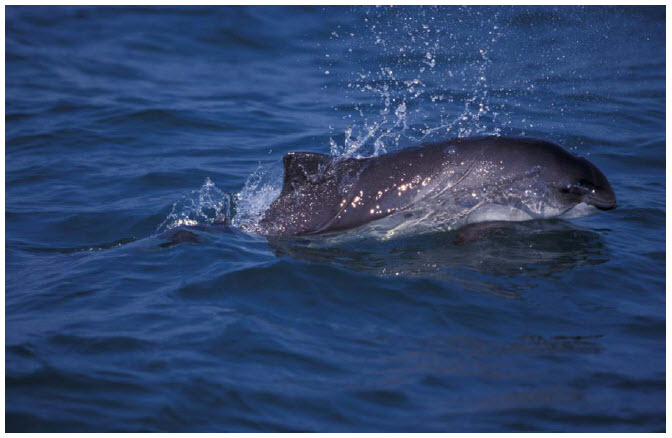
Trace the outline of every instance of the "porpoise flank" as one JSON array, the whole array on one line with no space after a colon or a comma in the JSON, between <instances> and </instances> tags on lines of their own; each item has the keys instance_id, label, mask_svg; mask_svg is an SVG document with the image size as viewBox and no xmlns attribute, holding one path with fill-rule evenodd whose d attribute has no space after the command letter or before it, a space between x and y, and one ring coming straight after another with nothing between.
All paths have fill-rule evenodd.
<instances>
[{"instance_id":1,"label":"porpoise flank","mask_svg":"<svg viewBox=\"0 0 672 438\"><path fill-rule=\"evenodd\" d=\"M454 139L412 147L377 157L360 159L349 158L345 159L316 153L290 153L283 156L284 178L281 193L268 209L260 223L260 233L272 236L291 236L312 235L346 230L371 223L395 229L404 228L420 231L458 228L468 224L495 221L517 221L548 218L576 218L616 207L615 195L607 178L594 164L549 141L527 138L490 136Z\"/></svg>"}]
</instances>

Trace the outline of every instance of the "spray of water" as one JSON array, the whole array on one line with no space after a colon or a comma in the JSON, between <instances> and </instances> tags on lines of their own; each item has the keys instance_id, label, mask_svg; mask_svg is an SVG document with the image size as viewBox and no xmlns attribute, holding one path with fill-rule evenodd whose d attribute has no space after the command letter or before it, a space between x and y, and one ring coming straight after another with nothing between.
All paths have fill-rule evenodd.
<instances>
[{"instance_id":1,"label":"spray of water","mask_svg":"<svg viewBox=\"0 0 672 438\"><path fill-rule=\"evenodd\" d=\"M501 130L497 122L498 108L489 101L488 71L492 63L489 56L502 34L497 13L490 15L477 8L448 9L439 7L405 8L367 8L356 33L341 31L332 33L331 40L347 39L348 51L338 55L363 66L347 73L346 99L354 104L354 109L343 111L342 118L345 123L343 136L333 129L330 144L332 155L343 157L365 157L376 156L407 145L449 136L463 137L475 134L499 134ZM456 25L466 25L461 21L470 19L476 27L472 34L449 31ZM362 53L370 52L373 46L377 56L363 64L356 59ZM325 68L336 74L337 70L328 62Z\"/></svg>"},{"instance_id":2,"label":"spray of water","mask_svg":"<svg viewBox=\"0 0 672 438\"><path fill-rule=\"evenodd\" d=\"M225 193L218 189L210 179L206 178L205 182L198 190L194 190L185 195L173 204L171 211L166 218L156 230L158 234L179 226L190 226L202 224L228 223L234 212L233 199L232 195Z\"/></svg>"},{"instance_id":3,"label":"spray of water","mask_svg":"<svg viewBox=\"0 0 672 438\"><path fill-rule=\"evenodd\" d=\"M461 8L455 16L440 7L405 8L393 7L375 7L356 10L362 20L349 30L339 26L329 36L340 53L325 54L324 74L337 83L345 85L346 110L341 110L342 127L331 127L330 151L333 156L359 158L377 156L405 146L448 136L467 136L475 134L499 134L497 105L491 104L489 96L488 70L491 65L489 55L502 35L497 15L487 16L478 8ZM255 232L264 212L280 192L282 177L279 167L260 165L239 193L234 195L222 193L208 178L203 186L175 203L171 212L157 231L162 231L176 226L225 221L248 232ZM451 26L461 25L466 18L477 26L472 36L464 37L464 32L450 32ZM346 59L348 65L359 66L340 73L332 61L337 58Z\"/></svg>"},{"instance_id":4,"label":"spray of water","mask_svg":"<svg viewBox=\"0 0 672 438\"><path fill-rule=\"evenodd\" d=\"M258 224L267 208L279 194L281 189L279 172L277 167L265 168L260 164L256 170L249 176L245 185L241 191L235 197L237 214L232 219L231 224L236 226L247 232L254 233L258 231Z\"/></svg>"}]
</instances>

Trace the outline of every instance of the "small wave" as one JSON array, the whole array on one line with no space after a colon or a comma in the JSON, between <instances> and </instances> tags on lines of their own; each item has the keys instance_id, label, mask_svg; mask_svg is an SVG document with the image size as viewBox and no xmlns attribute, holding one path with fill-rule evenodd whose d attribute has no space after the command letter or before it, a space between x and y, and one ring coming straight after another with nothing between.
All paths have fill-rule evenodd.
<instances>
[{"instance_id":1,"label":"small wave","mask_svg":"<svg viewBox=\"0 0 672 438\"><path fill-rule=\"evenodd\" d=\"M157 227L155 235L180 226L213 225L232 225L246 232L254 233L258 231L257 225L266 210L279 194L282 184L282 170L281 166L271 167L260 166L249 176L244 186L239 193L225 193L218 189L211 179L207 178L201 187L183 196L173 204L171 211L161 224Z\"/></svg>"},{"instance_id":2,"label":"small wave","mask_svg":"<svg viewBox=\"0 0 672 438\"><path fill-rule=\"evenodd\" d=\"M91 251L107 250L123 246L136 241L136 237L127 237L110 242L107 242L94 245L89 245L73 247L59 247L51 245L49 246L36 246L18 241L10 241L12 245L23 250L36 253L44 253L49 254L53 253L68 254Z\"/></svg>"},{"instance_id":3,"label":"small wave","mask_svg":"<svg viewBox=\"0 0 672 438\"><path fill-rule=\"evenodd\" d=\"M191 112L173 109L161 108L156 108L152 109L146 109L101 119L100 118L99 123L106 126L123 125L131 125L135 126L142 124L152 126L166 130L171 130L193 128L217 131L222 130L231 131L236 129L235 126L219 120L216 121L204 113L197 115Z\"/></svg>"},{"instance_id":4,"label":"small wave","mask_svg":"<svg viewBox=\"0 0 672 438\"><path fill-rule=\"evenodd\" d=\"M217 188L210 178L206 178L205 182L200 189L192 191L174 203L171 211L161 224L156 231L156 235L179 226L189 226L205 224L209 225L230 223L234 213L233 195L224 193Z\"/></svg>"}]
</instances>

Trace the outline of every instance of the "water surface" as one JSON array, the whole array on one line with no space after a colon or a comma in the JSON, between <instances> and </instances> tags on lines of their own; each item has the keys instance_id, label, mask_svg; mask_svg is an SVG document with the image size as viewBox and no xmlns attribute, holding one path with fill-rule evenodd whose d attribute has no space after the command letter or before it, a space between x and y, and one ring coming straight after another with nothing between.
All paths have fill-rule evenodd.
<instances>
[{"instance_id":1,"label":"water surface","mask_svg":"<svg viewBox=\"0 0 672 438\"><path fill-rule=\"evenodd\" d=\"M604 8L600 7L238 8L6 7L6 236L5 329L6 429L16 431L663 431L665 416L665 7ZM254 224L280 190L283 153L309 151L364 158L441 138L486 134L534 136L551 140L591 160L609 177L618 198L618 209L579 220L522 223L467 245L454 245L451 232L382 241L365 236L340 242L270 240L254 234ZM197 230L198 242L163 246L162 232L182 224L210 224L219 214L234 221L225 231Z\"/></svg>"}]
</instances>

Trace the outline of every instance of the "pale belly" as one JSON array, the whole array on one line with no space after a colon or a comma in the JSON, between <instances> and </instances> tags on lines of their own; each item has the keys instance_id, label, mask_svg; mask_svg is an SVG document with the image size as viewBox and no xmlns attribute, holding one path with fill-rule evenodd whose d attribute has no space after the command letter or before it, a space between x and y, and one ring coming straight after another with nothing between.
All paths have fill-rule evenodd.
<instances>
[{"instance_id":1,"label":"pale belly","mask_svg":"<svg viewBox=\"0 0 672 438\"><path fill-rule=\"evenodd\" d=\"M540 219L551 219L555 218L568 219L573 219L588 216L597 213L599 210L595 207L584 203L580 203L570 207L562 209L546 206L538 212L526 211L518 208L512 205L490 204L485 204L476 208L467 215L465 224L495 221L522 221Z\"/></svg>"},{"instance_id":2,"label":"pale belly","mask_svg":"<svg viewBox=\"0 0 672 438\"><path fill-rule=\"evenodd\" d=\"M468 209L450 212L442 211L417 210L410 212L401 212L379 221L374 222L367 227L367 233L372 231L386 239L402 235L417 234L428 232L444 230L456 230L468 224L498 221L505 221L516 222L532 220L560 218L561 219L573 219L587 216L598 212L598 208L582 203L562 209L552 207L547 205L539 211L525 210L512 205L494 204L479 205L470 210Z\"/></svg>"},{"instance_id":3,"label":"pale belly","mask_svg":"<svg viewBox=\"0 0 672 438\"><path fill-rule=\"evenodd\" d=\"M561 209L545 205L538 211L518 208L513 205L507 205L492 203L485 203L468 208L444 208L435 208L425 208L408 209L369 223L346 234L351 238L367 236L383 240L430 232L456 230L466 225L477 223L500 221L518 222L531 220L559 218L564 219L572 219L590 215L600 211L594 207L583 203Z\"/></svg>"}]
</instances>

